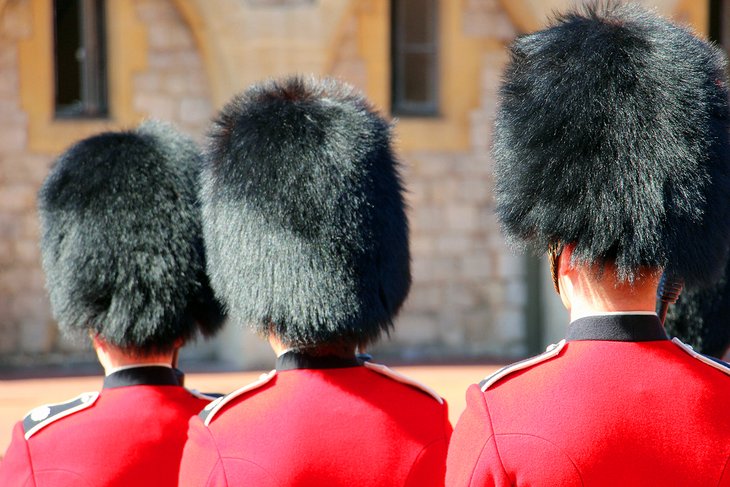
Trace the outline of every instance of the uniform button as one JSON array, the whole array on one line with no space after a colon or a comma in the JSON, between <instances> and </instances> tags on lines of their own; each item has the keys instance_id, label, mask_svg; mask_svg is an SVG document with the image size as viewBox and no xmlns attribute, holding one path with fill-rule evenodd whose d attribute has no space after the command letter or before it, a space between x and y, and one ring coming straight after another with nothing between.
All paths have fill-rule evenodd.
<instances>
[{"instance_id":1,"label":"uniform button","mask_svg":"<svg viewBox=\"0 0 730 487\"><path fill-rule=\"evenodd\" d=\"M42 406L33 410L30 415L31 420L36 421L36 422L41 421L45 419L50 415L51 411L48 406Z\"/></svg>"}]
</instances>

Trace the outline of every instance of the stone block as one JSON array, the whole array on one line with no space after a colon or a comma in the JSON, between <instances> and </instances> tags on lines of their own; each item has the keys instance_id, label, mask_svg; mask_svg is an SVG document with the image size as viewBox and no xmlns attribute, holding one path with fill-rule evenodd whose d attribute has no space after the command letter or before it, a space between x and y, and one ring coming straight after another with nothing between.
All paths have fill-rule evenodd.
<instances>
[{"instance_id":1,"label":"stone block","mask_svg":"<svg viewBox=\"0 0 730 487\"><path fill-rule=\"evenodd\" d=\"M16 124L2 123L0 126L0 150L5 154L25 151L27 144L27 131L25 126L21 124ZM15 110L7 106L4 104L0 104L0 113L5 113L7 109L9 114L14 112Z\"/></svg>"},{"instance_id":2,"label":"stone block","mask_svg":"<svg viewBox=\"0 0 730 487\"><path fill-rule=\"evenodd\" d=\"M438 255L460 256L472 248L472 240L463 234L457 233L448 233L446 234L437 236L432 239L435 241L435 248Z\"/></svg>"},{"instance_id":3,"label":"stone block","mask_svg":"<svg viewBox=\"0 0 730 487\"><path fill-rule=\"evenodd\" d=\"M17 48L14 43L2 43L0 46L0 70L5 70L16 71L18 68L17 59L18 61Z\"/></svg>"},{"instance_id":4,"label":"stone block","mask_svg":"<svg viewBox=\"0 0 730 487\"><path fill-rule=\"evenodd\" d=\"M411 209L413 211L428 201L428 191L429 185L422 180L417 180L413 178L407 179L403 178L406 182L404 195L406 203Z\"/></svg>"},{"instance_id":5,"label":"stone block","mask_svg":"<svg viewBox=\"0 0 730 487\"><path fill-rule=\"evenodd\" d=\"M213 110L209 101L204 98L184 98L181 103L180 108L180 119L183 123L192 124L198 124L207 123L213 115Z\"/></svg>"},{"instance_id":6,"label":"stone block","mask_svg":"<svg viewBox=\"0 0 730 487\"><path fill-rule=\"evenodd\" d=\"M448 156L444 154L426 154L422 153L415 157L414 158L413 167L414 173L424 177L440 177L449 174L454 165Z\"/></svg>"},{"instance_id":7,"label":"stone block","mask_svg":"<svg viewBox=\"0 0 730 487\"><path fill-rule=\"evenodd\" d=\"M525 272L525 257L521 254L518 255L512 252L506 251L497 254L496 261L496 275L500 278L507 280L523 277Z\"/></svg>"},{"instance_id":8,"label":"stone block","mask_svg":"<svg viewBox=\"0 0 730 487\"><path fill-rule=\"evenodd\" d=\"M461 314L457 314L452 311L447 313L441 313L439 319L439 341L447 347L456 348L462 348L466 342L462 318L463 318Z\"/></svg>"},{"instance_id":9,"label":"stone block","mask_svg":"<svg viewBox=\"0 0 730 487\"><path fill-rule=\"evenodd\" d=\"M461 257L460 262L460 274L463 278L471 280L484 280L494 276L495 272L494 262L489 253L481 252L477 252L472 254L468 254Z\"/></svg>"},{"instance_id":10,"label":"stone block","mask_svg":"<svg viewBox=\"0 0 730 487\"><path fill-rule=\"evenodd\" d=\"M520 311L512 309L501 309L496 310L494 324L496 335L501 342L507 345L524 342L525 337L525 320L524 313Z\"/></svg>"},{"instance_id":11,"label":"stone block","mask_svg":"<svg viewBox=\"0 0 730 487\"><path fill-rule=\"evenodd\" d=\"M435 204L444 205L451 203L459 199L458 195L461 189L459 186L459 181L451 176L446 176L436 179L429 179L426 184L427 189L428 201Z\"/></svg>"},{"instance_id":12,"label":"stone block","mask_svg":"<svg viewBox=\"0 0 730 487\"><path fill-rule=\"evenodd\" d=\"M148 30L148 41L151 49L168 50L178 50L191 49L195 47L190 33L184 24L169 22L165 22L158 24Z\"/></svg>"},{"instance_id":13,"label":"stone block","mask_svg":"<svg viewBox=\"0 0 730 487\"><path fill-rule=\"evenodd\" d=\"M14 242L13 247L13 252L19 264L31 266L40 264L41 260L39 242L35 239L23 239Z\"/></svg>"},{"instance_id":14,"label":"stone block","mask_svg":"<svg viewBox=\"0 0 730 487\"><path fill-rule=\"evenodd\" d=\"M4 211L0 210L0 241L5 240L13 240L21 237L23 224L21 220L16 215L10 214Z\"/></svg>"},{"instance_id":15,"label":"stone block","mask_svg":"<svg viewBox=\"0 0 730 487\"><path fill-rule=\"evenodd\" d=\"M493 194L493 189L489 181L486 177L460 178L456 183L458 190L455 195L455 201L460 202L467 202L479 206L486 202Z\"/></svg>"},{"instance_id":16,"label":"stone block","mask_svg":"<svg viewBox=\"0 0 730 487\"><path fill-rule=\"evenodd\" d=\"M422 233L437 233L440 231L444 230L445 221L444 210L442 207L436 206L424 206L413 207L411 211L410 221L413 233L419 234Z\"/></svg>"},{"instance_id":17,"label":"stone block","mask_svg":"<svg viewBox=\"0 0 730 487\"><path fill-rule=\"evenodd\" d=\"M475 289L470 284L452 282L444 285L444 308L451 311L451 313L455 313L455 310L464 310L472 308L477 304Z\"/></svg>"},{"instance_id":18,"label":"stone block","mask_svg":"<svg viewBox=\"0 0 730 487\"><path fill-rule=\"evenodd\" d=\"M169 121L176 121L177 109L177 103L170 97L157 94L140 93L135 95L134 100L134 104L135 110L143 113L152 118L156 118Z\"/></svg>"},{"instance_id":19,"label":"stone block","mask_svg":"<svg viewBox=\"0 0 730 487\"><path fill-rule=\"evenodd\" d=\"M21 232L20 236L21 238L34 241L39 243L40 237L40 223L38 215L36 211L29 211L21 219Z\"/></svg>"},{"instance_id":20,"label":"stone block","mask_svg":"<svg viewBox=\"0 0 730 487\"><path fill-rule=\"evenodd\" d=\"M400 344L407 345L421 345L435 343L438 339L440 334L439 330L440 324L437 316L431 313L413 311L411 312L404 312L400 314L395 325L394 330L391 334L391 340Z\"/></svg>"},{"instance_id":21,"label":"stone block","mask_svg":"<svg viewBox=\"0 0 730 487\"><path fill-rule=\"evenodd\" d=\"M478 228L478 210L475 206L464 204L453 204L446 206L445 211L447 228L454 231L461 232L471 232Z\"/></svg>"},{"instance_id":22,"label":"stone block","mask_svg":"<svg viewBox=\"0 0 730 487\"><path fill-rule=\"evenodd\" d=\"M136 0L135 7L139 19L151 26L154 26L173 21L179 21L180 18L178 12L171 6L169 2L164 2L157 0Z\"/></svg>"},{"instance_id":23,"label":"stone block","mask_svg":"<svg viewBox=\"0 0 730 487\"><path fill-rule=\"evenodd\" d=\"M413 258L427 258L433 256L435 252L434 238L428 238L419 236L415 237L412 236L410 240L410 251Z\"/></svg>"},{"instance_id":24,"label":"stone block","mask_svg":"<svg viewBox=\"0 0 730 487\"><path fill-rule=\"evenodd\" d=\"M0 97L18 98L19 94L19 78L17 70L5 69L0 69Z\"/></svg>"},{"instance_id":25,"label":"stone block","mask_svg":"<svg viewBox=\"0 0 730 487\"><path fill-rule=\"evenodd\" d=\"M415 283L412 287L407 300L407 309L420 312L436 312L440 310L444 303L443 289L441 285L435 284L419 283Z\"/></svg>"},{"instance_id":26,"label":"stone block","mask_svg":"<svg viewBox=\"0 0 730 487\"><path fill-rule=\"evenodd\" d=\"M527 304L528 298L527 287L523 279L507 281L505 293L505 304L513 308L524 308Z\"/></svg>"},{"instance_id":27,"label":"stone block","mask_svg":"<svg viewBox=\"0 0 730 487\"><path fill-rule=\"evenodd\" d=\"M0 17L0 28L5 42L7 39L18 40L30 37L32 33L32 19L31 2L25 1L14 1L12 2L5 2L4 8Z\"/></svg>"},{"instance_id":28,"label":"stone block","mask_svg":"<svg viewBox=\"0 0 730 487\"><path fill-rule=\"evenodd\" d=\"M433 283L446 282L454 279L457 274L457 259L446 257L434 257L432 258L414 258L412 264L412 274L414 282L426 284L427 283Z\"/></svg>"},{"instance_id":29,"label":"stone block","mask_svg":"<svg viewBox=\"0 0 730 487\"><path fill-rule=\"evenodd\" d=\"M36 197L37 187L27 184L14 184L0 187L0 208L5 212L12 214L22 214L34 210L36 205Z\"/></svg>"},{"instance_id":30,"label":"stone block","mask_svg":"<svg viewBox=\"0 0 730 487\"><path fill-rule=\"evenodd\" d=\"M53 337L49 330L47 323L50 318L50 313L46 298L44 293L40 292L33 293L29 292L24 292L13 295L12 299L11 312L14 316L19 330L19 347L25 352L46 352L51 350L53 346Z\"/></svg>"},{"instance_id":31,"label":"stone block","mask_svg":"<svg viewBox=\"0 0 730 487\"><path fill-rule=\"evenodd\" d=\"M169 90L169 85L166 83L163 84L163 76L159 73L155 71L144 72L135 74L134 81L135 93L156 93L164 90L162 88Z\"/></svg>"}]
</instances>

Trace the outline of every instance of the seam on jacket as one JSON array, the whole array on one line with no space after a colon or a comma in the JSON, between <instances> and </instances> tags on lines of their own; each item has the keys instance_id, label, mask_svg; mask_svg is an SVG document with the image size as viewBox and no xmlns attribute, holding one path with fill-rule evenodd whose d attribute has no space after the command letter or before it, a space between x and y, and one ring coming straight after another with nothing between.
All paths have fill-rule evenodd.
<instances>
[{"instance_id":1,"label":"seam on jacket","mask_svg":"<svg viewBox=\"0 0 730 487\"><path fill-rule=\"evenodd\" d=\"M440 442L444 442L448 447L448 441L446 441L446 435L432 441L423 447L419 452L414 459L410 468L406 476L404 485L408 486L413 472L419 460L430 447Z\"/></svg>"},{"instance_id":2,"label":"seam on jacket","mask_svg":"<svg viewBox=\"0 0 730 487\"><path fill-rule=\"evenodd\" d=\"M497 457L504 476L505 478L509 479L509 477L504 466L504 464L500 454L496 439L496 435L493 422L491 416L486 398L483 392L481 397L484 402L485 410L489 423L490 429L492 433L490 437L485 442L484 446L478 460L480 459L484 451L490 440L494 439L494 446ZM474 473L473 470L469 485L472 485Z\"/></svg>"},{"instance_id":3,"label":"seam on jacket","mask_svg":"<svg viewBox=\"0 0 730 487\"><path fill-rule=\"evenodd\" d=\"M28 480L32 480L32 487L37 487L38 485L35 475L35 469L33 465L33 461L30 450L29 440L22 436L26 455L27 456L28 464L30 468L30 472L27 477L24 485L27 485Z\"/></svg>"},{"instance_id":4,"label":"seam on jacket","mask_svg":"<svg viewBox=\"0 0 730 487\"><path fill-rule=\"evenodd\" d=\"M242 458L234 457L224 457L220 456L221 460L225 459L238 461L242 462L246 462L253 465L257 466L262 472L266 473L269 478L273 481L275 481L275 485L282 485L282 483L276 479L274 475L267 469L258 463L251 460Z\"/></svg>"},{"instance_id":5,"label":"seam on jacket","mask_svg":"<svg viewBox=\"0 0 730 487\"><path fill-rule=\"evenodd\" d=\"M721 472L720 475L717 485L720 486L723 481L724 477L725 479L725 474L728 470L728 465L730 465L730 455L729 455Z\"/></svg>"},{"instance_id":6,"label":"seam on jacket","mask_svg":"<svg viewBox=\"0 0 730 487\"><path fill-rule=\"evenodd\" d=\"M525 437L536 438L546 442L555 447L556 450L561 453L564 457L568 459L573 466L579 477L581 485L585 485L582 476L581 472L575 462L570 455L569 455L555 443L541 436L531 434L527 433L501 433L497 434L494 434L496 445L496 436L521 436Z\"/></svg>"},{"instance_id":7,"label":"seam on jacket","mask_svg":"<svg viewBox=\"0 0 730 487\"><path fill-rule=\"evenodd\" d=\"M218 457L217 462L213 465L206 481L206 486L211 486L211 478L216 470L216 466L220 464L226 486L229 484L228 477L225 467L222 461L222 456L218 447L217 443L213 437L212 433L209 428L202 424L202 428L209 437L210 440L215 448L215 451Z\"/></svg>"}]
</instances>

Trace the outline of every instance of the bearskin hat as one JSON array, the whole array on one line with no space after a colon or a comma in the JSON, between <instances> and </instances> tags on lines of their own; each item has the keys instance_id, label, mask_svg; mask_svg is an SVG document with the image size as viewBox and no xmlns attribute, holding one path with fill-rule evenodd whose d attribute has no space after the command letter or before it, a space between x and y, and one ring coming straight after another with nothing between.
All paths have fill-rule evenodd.
<instances>
[{"instance_id":1,"label":"bearskin hat","mask_svg":"<svg viewBox=\"0 0 730 487\"><path fill-rule=\"evenodd\" d=\"M365 99L351 87L336 81L291 76L253 86L230 101L222 110L211 128L209 153L203 172L202 194L205 238L213 288L235 319L249 325L265 337L272 333L289 346L310 347L331 343L368 343L388 330L410 287L408 232L398 164L390 146L390 126Z\"/></svg>"},{"instance_id":2,"label":"bearskin hat","mask_svg":"<svg viewBox=\"0 0 730 487\"><path fill-rule=\"evenodd\" d=\"M618 279L632 281L641 266L661 268L690 285L713 281L724 266L730 234L728 160L728 105L724 56L719 49L637 5L602 2L581 7L558 17L548 29L515 39L500 91L500 105L495 126L496 195L498 216L510 242L543 253L550 244L575 243L574 260L584 264L615 262Z\"/></svg>"},{"instance_id":3,"label":"bearskin hat","mask_svg":"<svg viewBox=\"0 0 730 487\"><path fill-rule=\"evenodd\" d=\"M665 323L667 333L671 336L676 336L700 353L721 359L730 345L730 324L727 319L730 315L730 287L727 282L730 275L730 264L725 269L724 276L716 283L706 288L685 289L675 305L669 310Z\"/></svg>"},{"instance_id":4,"label":"bearskin hat","mask_svg":"<svg viewBox=\"0 0 730 487\"><path fill-rule=\"evenodd\" d=\"M202 155L192 140L178 133L170 125L149 121L132 131L102 133L76 143L56 160L39 193L42 261L53 312L62 330L68 332L96 333L113 346L143 354L170 351L178 339L188 340L199 332L206 336L216 332L223 322L222 308L214 299L206 275L199 202L197 196Z\"/></svg>"}]
</instances>

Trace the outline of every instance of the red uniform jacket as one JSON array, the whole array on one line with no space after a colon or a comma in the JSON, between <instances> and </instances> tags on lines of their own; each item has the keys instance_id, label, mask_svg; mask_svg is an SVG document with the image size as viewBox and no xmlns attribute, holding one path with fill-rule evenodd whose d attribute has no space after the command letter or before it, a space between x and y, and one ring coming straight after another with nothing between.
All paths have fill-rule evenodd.
<instances>
[{"instance_id":1,"label":"red uniform jacket","mask_svg":"<svg viewBox=\"0 0 730 487\"><path fill-rule=\"evenodd\" d=\"M467 392L467 407L456 426L449 450L446 486L643 486L730 486L730 370L724 365L697 354L681 342L668 340L657 316L632 314L587 317L572 322L565 340L542 355L505 368Z\"/></svg>"},{"instance_id":2,"label":"red uniform jacket","mask_svg":"<svg viewBox=\"0 0 730 487\"><path fill-rule=\"evenodd\" d=\"M445 402L432 391L382 366L334 357L316 358L288 351L277 360L277 368L256 382L210 404L208 410L191 420L180 472L180 486L332 487L443 486L447 446L451 431Z\"/></svg>"},{"instance_id":3,"label":"red uniform jacket","mask_svg":"<svg viewBox=\"0 0 730 487\"><path fill-rule=\"evenodd\" d=\"M188 420L209 403L211 398L199 397L179 385L172 369L156 366L147 366L122 370L105 377L103 391L84 394L69 402L37 408L14 428L12 441L0 466L0 486L15 487L105 487L176 486L180 459L186 436Z\"/></svg>"}]
</instances>

